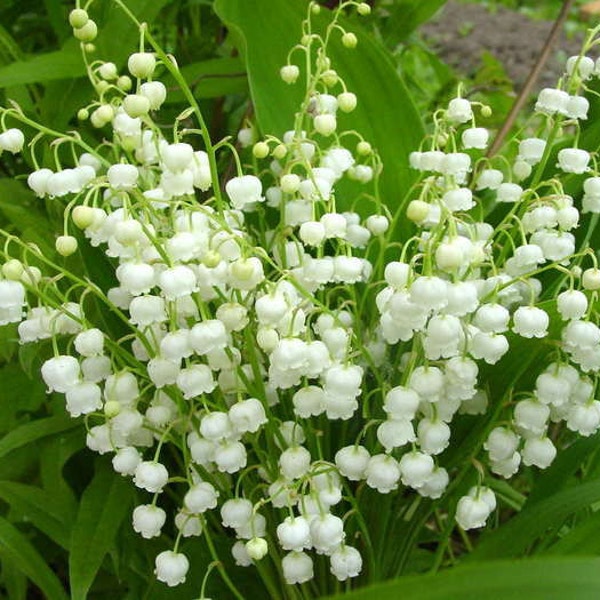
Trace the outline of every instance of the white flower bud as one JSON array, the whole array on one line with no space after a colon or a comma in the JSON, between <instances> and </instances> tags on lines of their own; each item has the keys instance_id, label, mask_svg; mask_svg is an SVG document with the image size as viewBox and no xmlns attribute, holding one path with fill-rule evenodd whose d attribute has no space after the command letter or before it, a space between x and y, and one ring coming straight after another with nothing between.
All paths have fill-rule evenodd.
<instances>
[{"instance_id":1,"label":"white flower bud","mask_svg":"<svg viewBox=\"0 0 600 600\"><path fill-rule=\"evenodd\" d=\"M389 221L387 217L383 215L370 215L366 220L365 224L369 231L374 235L382 235L388 230L389 226Z\"/></svg>"},{"instance_id":2,"label":"white flower bud","mask_svg":"<svg viewBox=\"0 0 600 600\"><path fill-rule=\"evenodd\" d=\"M596 268L590 268L583 271L581 280L583 288L587 290L596 290L600 289L600 269Z\"/></svg>"},{"instance_id":3,"label":"white flower bud","mask_svg":"<svg viewBox=\"0 0 600 600\"><path fill-rule=\"evenodd\" d=\"M337 127L337 121L335 115L326 113L324 114L320 114L315 116L313 121L315 129L318 133L326 137L327 137L334 133Z\"/></svg>"},{"instance_id":4,"label":"white flower bud","mask_svg":"<svg viewBox=\"0 0 600 600\"><path fill-rule=\"evenodd\" d=\"M162 82L156 81L146 82L141 85L139 89L139 94L147 98L150 106L150 110L158 110L166 100L167 92L166 88Z\"/></svg>"},{"instance_id":5,"label":"white flower bud","mask_svg":"<svg viewBox=\"0 0 600 600\"><path fill-rule=\"evenodd\" d=\"M19 128L11 128L0 134L0 151L5 150L15 154L21 152L25 141L24 133Z\"/></svg>"},{"instance_id":6,"label":"white flower bud","mask_svg":"<svg viewBox=\"0 0 600 600\"><path fill-rule=\"evenodd\" d=\"M142 52L138 52L129 56L128 61L128 69L133 76L140 79L147 79L151 77L154 71L156 64L156 59L152 53Z\"/></svg>"},{"instance_id":7,"label":"white flower bud","mask_svg":"<svg viewBox=\"0 0 600 600\"><path fill-rule=\"evenodd\" d=\"M98 31L96 23L92 20L88 19L83 26L73 29L73 34L75 38L82 42L90 42L94 40L97 36Z\"/></svg>"},{"instance_id":8,"label":"white flower bud","mask_svg":"<svg viewBox=\"0 0 600 600\"><path fill-rule=\"evenodd\" d=\"M299 76L300 72L299 68L295 65L286 65L280 69L280 75L282 79L285 83L291 84L295 83Z\"/></svg>"},{"instance_id":9,"label":"white flower bud","mask_svg":"<svg viewBox=\"0 0 600 600\"><path fill-rule=\"evenodd\" d=\"M251 560L255 561L259 561L267 555L268 551L268 545L267 541L263 538L259 537L252 537L245 545L246 550L248 555Z\"/></svg>"},{"instance_id":10,"label":"white flower bud","mask_svg":"<svg viewBox=\"0 0 600 600\"><path fill-rule=\"evenodd\" d=\"M347 113L352 112L356 108L357 104L357 99L355 94L351 92L342 92L337 97L338 105L341 111Z\"/></svg>"},{"instance_id":11,"label":"white flower bud","mask_svg":"<svg viewBox=\"0 0 600 600\"><path fill-rule=\"evenodd\" d=\"M146 96L139 94L128 94L123 100L123 107L128 116L132 118L140 117L148 114L150 107L150 101Z\"/></svg>"}]
</instances>

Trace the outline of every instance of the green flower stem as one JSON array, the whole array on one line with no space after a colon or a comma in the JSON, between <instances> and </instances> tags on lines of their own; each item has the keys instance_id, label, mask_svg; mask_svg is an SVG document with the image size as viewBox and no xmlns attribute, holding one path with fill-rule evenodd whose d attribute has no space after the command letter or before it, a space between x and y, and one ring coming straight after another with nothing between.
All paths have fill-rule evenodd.
<instances>
[{"instance_id":1,"label":"green flower stem","mask_svg":"<svg viewBox=\"0 0 600 600\"><path fill-rule=\"evenodd\" d=\"M222 210L225 205L221 192L217 167L215 152L210 136L210 133L207 126L198 103L195 98L193 93L178 68L170 57L165 52L149 31L146 24L141 23L129 8L125 4L122 0L113 0L139 28L144 30L145 37L163 63L166 68L179 85L186 99L192 108L200 127L201 134L208 156L212 182L216 201Z\"/></svg>"},{"instance_id":2,"label":"green flower stem","mask_svg":"<svg viewBox=\"0 0 600 600\"><path fill-rule=\"evenodd\" d=\"M209 530L208 524L204 518L204 535L211 555L218 571L227 586L238 600L245 600L244 596L237 588L227 573L227 572L219 558L212 540Z\"/></svg>"}]
</instances>

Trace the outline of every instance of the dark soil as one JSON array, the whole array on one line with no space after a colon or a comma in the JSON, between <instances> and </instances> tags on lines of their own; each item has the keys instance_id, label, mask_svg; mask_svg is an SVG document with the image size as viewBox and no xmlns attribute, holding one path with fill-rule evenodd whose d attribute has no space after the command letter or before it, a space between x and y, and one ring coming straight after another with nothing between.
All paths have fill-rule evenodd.
<instances>
[{"instance_id":1,"label":"dark soil","mask_svg":"<svg viewBox=\"0 0 600 600\"><path fill-rule=\"evenodd\" d=\"M517 90L522 86L543 47L553 23L549 21L534 20L520 13L499 7L493 13L481 5L465 4L450 0L433 20L422 27L421 31L430 44L436 49L442 58L462 75L470 76L481 66L481 57L484 52L488 52L501 62ZM563 32L556 41L551 58L541 74L535 88L555 85L556 81L563 71L565 61L568 56L579 53L582 41L581 35L569 40Z\"/></svg>"}]
</instances>

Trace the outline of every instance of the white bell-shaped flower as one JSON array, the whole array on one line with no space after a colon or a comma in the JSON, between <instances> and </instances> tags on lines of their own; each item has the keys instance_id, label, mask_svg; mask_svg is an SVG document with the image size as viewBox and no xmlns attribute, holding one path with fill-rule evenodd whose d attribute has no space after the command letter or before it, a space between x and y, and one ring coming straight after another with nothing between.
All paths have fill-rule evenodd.
<instances>
[{"instance_id":1,"label":"white bell-shaped flower","mask_svg":"<svg viewBox=\"0 0 600 600\"><path fill-rule=\"evenodd\" d=\"M304 552L299 552L293 551L282 558L282 568L285 581L289 584L301 584L311 580L314 576L314 571L313 562L310 556Z\"/></svg>"},{"instance_id":2,"label":"white bell-shaped flower","mask_svg":"<svg viewBox=\"0 0 600 600\"><path fill-rule=\"evenodd\" d=\"M159 536L166 521L166 513L163 509L152 504L138 506L134 509L132 518L133 522L133 528L135 532L140 534L143 538L148 539Z\"/></svg>"},{"instance_id":3,"label":"white bell-shaped flower","mask_svg":"<svg viewBox=\"0 0 600 600\"><path fill-rule=\"evenodd\" d=\"M354 547L344 544L330 555L330 572L340 581L345 581L349 578L357 577L361 573L363 561L359 551Z\"/></svg>"},{"instance_id":4,"label":"white bell-shaped flower","mask_svg":"<svg viewBox=\"0 0 600 600\"><path fill-rule=\"evenodd\" d=\"M179 585L185 582L189 567L189 561L185 555L168 550L158 554L155 560L155 568L154 572L158 580L172 587Z\"/></svg>"},{"instance_id":5,"label":"white bell-shaped flower","mask_svg":"<svg viewBox=\"0 0 600 600\"><path fill-rule=\"evenodd\" d=\"M161 463L154 461L142 461L136 468L134 475L134 484L138 487L146 490L152 493L160 493L168 481L169 475L165 466Z\"/></svg>"},{"instance_id":6,"label":"white bell-shaped flower","mask_svg":"<svg viewBox=\"0 0 600 600\"><path fill-rule=\"evenodd\" d=\"M559 151L557 156L558 160L558 166L563 172L570 173L581 174L589 171L588 164L590 160L590 154L586 150L575 148L564 148Z\"/></svg>"},{"instance_id":7,"label":"white bell-shaped flower","mask_svg":"<svg viewBox=\"0 0 600 600\"><path fill-rule=\"evenodd\" d=\"M55 391L61 393L65 393L79 382L80 376L80 368L79 363L76 358L68 355L63 355L46 360L42 366L41 371L42 377L50 392Z\"/></svg>"}]
</instances>

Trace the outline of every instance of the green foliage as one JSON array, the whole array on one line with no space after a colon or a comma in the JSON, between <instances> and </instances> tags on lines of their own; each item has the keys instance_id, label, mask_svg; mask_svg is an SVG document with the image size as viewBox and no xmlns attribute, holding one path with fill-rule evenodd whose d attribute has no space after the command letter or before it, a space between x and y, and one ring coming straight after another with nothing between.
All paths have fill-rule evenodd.
<instances>
[{"instance_id":1,"label":"green foliage","mask_svg":"<svg viewBox=\"0 0 600 600\"><path fill-rule=\"evenodd\" d=\"M115 477L114 472L107 461L97 461L97 469L94 477L81 497L76 520L74 524L70 546L69 577L72 600L84 600L101 566L105 556L113 546L116 534L122 522L131 509L133 489L125 479Z\"/></svg>"},{"instance_id":2,"label":"green foliage","mask_svg":"<svg viewBox=\"0 0 600 600\"><path fill-rule=\"evenodd\" d=\"M526 598L533 600L594 600L600 593L600 559L596 558L566 559L553 558L529 560L516 562L483 562L474 566L456 568L440 574L415 577L405 577L398 580L349 593L332 597L331 600L394 600L398 598L406 600L478 600L485 598L508 600L519 600Z\"/></svg>"}]
</instances>

